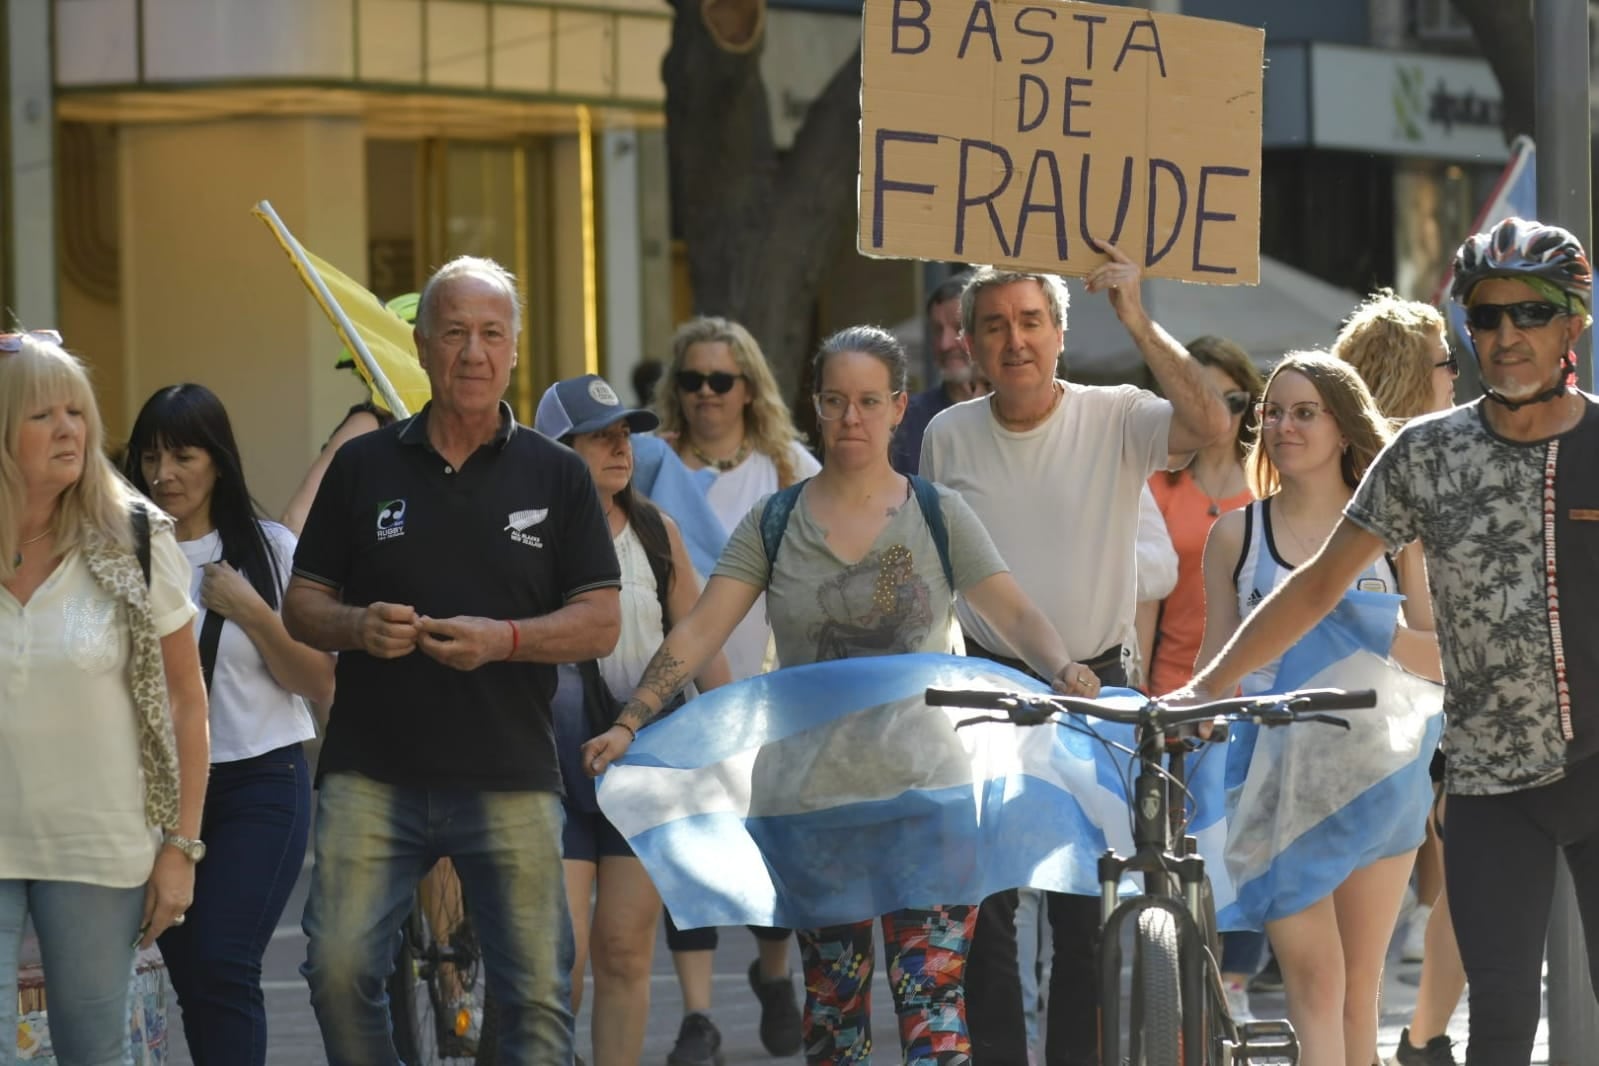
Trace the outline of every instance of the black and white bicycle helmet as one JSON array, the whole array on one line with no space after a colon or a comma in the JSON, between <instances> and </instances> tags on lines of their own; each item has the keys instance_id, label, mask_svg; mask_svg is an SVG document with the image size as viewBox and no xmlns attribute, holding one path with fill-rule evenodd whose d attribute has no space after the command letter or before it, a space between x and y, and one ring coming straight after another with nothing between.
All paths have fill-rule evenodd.
<instances>
[{"instance_id":1,"label":"black and white bicycle helmet","mask_svg":"<svg viewBox=\"0 0 1599 1066\"><path fill-rule=\"evenodd\" d=\"M1565 229L1535 221L1512 217L1501 222L1486 232L1474 235L1463 242L1454 259L1450 297L1463 303L1478 282L1491 277L1537 277L1555 285L1570 297L1575 297L1586 310L1591 304L1592 274L1589 262L1577 238Z\"/></svg>"}]
</instances>

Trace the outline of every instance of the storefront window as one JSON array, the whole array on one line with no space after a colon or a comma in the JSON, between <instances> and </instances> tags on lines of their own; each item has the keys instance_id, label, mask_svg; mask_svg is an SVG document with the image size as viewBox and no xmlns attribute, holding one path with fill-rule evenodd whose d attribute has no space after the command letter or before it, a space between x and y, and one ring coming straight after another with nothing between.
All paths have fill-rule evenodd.
<instances>
[{"instance_id":1,"label":"storefront window","mask_svg":"<svg viewBox=\"0 0 1599 1066\"><path fill-rule=\"evenodd\" d=\"M1395 167L1396 241L1395 288L1402 297L1432 302L1457 249L1469 232L1499 173L1499 168L1407 159Z\"/></svg>"}]
</instances>

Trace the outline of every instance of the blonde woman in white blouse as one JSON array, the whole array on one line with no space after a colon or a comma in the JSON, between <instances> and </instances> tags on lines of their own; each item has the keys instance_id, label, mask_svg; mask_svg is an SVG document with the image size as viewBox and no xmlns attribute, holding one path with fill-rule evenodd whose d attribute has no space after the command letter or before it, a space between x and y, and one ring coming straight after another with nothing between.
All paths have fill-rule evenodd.
<instances>
[{"instance_id":1,"label":"blonde woman in white blouse","mask_svg":"<svg viewBox=\"0 0 1599 1066\"><path fill-rule=\"evenodd\" d=\"M169 927L181 924L192 900L208 759L206 703L193 631L188 564L173 537L170 521L147 505L122 481L102 452L103 428L83 364L62 349L59 334L0 334L0 695L0 958L16 960L24 919L32 919L43 956L55 1054L61 1066L119 1065L130 1048L126 1004L134 946L148 946ZM0 1034L16 1032L16 966L0 963ZM137 510L149 530L146 580L131 516ZM0 1065L12 1062L14 1041L0 1039Z\"/></svg>"}]
</instances>

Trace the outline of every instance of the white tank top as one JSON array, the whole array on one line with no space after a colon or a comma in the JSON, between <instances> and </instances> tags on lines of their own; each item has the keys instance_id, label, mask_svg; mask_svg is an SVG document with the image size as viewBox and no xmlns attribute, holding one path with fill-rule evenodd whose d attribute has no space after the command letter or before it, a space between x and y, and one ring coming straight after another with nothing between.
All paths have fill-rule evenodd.
<instances>
[{"instance_id":1,"label":"white tank top","mask_svg":"<svg viewBox=\"0 0 1599 1066\"><path fill-rule=\"evenodd\" d=\"M641 542L630 522L613 539L621 576L620 604L621 624L617 643L612 653L599 660L599 671L613 693L620 699L626 699L634 690L646 667L663 640L664 626L656 579Z\"/></svg>"},{"instance_id":2,"label":"white tank top","mask_svg":"<svg viewBox=\"0 0 1599 1066\"><path fill-rule=\"evenodd\" d=\"M1277 550L1273 533L1269 498L1251 503L1245 510L1245 526L1243 547L1232 577L1237 595L1240 621L1245 620L1253 610L1294 567L1283 561ZM1398 593L1400 589L1391 560L1384 554L1358 577L1353 587L1365 591ZM1245 694L1271 692L1281 659L1275 660L1244 678L1240 687Z\"/></svg>"}]
</instances>

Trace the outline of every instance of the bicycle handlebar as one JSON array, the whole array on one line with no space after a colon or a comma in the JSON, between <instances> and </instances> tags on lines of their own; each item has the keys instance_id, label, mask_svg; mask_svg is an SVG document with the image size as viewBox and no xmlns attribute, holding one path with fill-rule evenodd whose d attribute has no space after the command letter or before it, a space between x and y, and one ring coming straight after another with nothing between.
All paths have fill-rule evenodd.
<instances>
[{"instance_id":1,"label":"bicycle handlebar","mask_svg":"<svg viewBox=\"0 0 1599 1066\"><path fill-rule=\"evenodd\" d=\"M1321 711L1369 709L1377 704L1375 690L1312 689L1265 695L1224 698L1181 707L1168 706L1157 699L1149 699L1135 709L1116 707L1100 701L1049 693L1026 693L989 690L963 690L928 688L924 696L929 706L949 706L1002 712L1014 724L1042 724L1058 711L1092 716L1111 722L1134 725L1145 724L1173 728L1221 717L1230 720L1250 720L1266 725L1284 725L1294 721L1313 720L1348 726L1340 719L1326 717Z\"/></svg>"}]
</instances>

